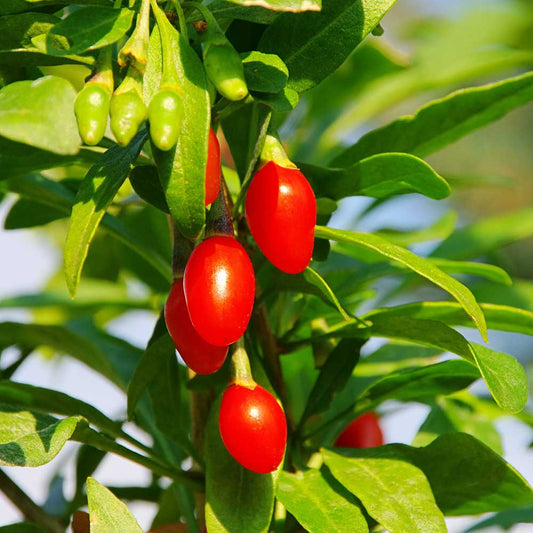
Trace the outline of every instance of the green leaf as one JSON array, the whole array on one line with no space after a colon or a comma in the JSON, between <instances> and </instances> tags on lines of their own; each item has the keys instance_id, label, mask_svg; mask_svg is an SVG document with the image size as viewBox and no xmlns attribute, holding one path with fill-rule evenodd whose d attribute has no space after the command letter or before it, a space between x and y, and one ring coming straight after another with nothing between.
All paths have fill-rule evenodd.
<instances>
[{"instance_id":1,"label":"green leaf","mask_svg":"<svg viewBox=\"0 0 533 533\"><path fill-rule=\"evenodd\" d=\"M142 533L142 530L137 522L124 503L120 500L110 491L90 476L87 480L87 495L91 526L90 525L91 533Z\"/></svg>"},{"instance_id":2,"label":"green leaf","mask_svg":"<svg viewBox=\"0 0 533 533\"><path fill-rule=\"evenodd\" d=\"M332 229L316 225L314 236L353 244L367 248L380 254L390 260L398 262L434 283L452 295L460 304L473 321L480 332L483 339L487 341L487 333L485 319L481 310L474 297L468 288L446 274L428 261L413 254L407 250L397 246L375 235Z\"/></svg>"},{"instance_id":3,"label":"green leaf","mask_svg":"<svg viewBox=\"0 0 533 533\"><path fill-rule=\"evenodd\" d=\"M64 185L39 175L25 175L14 179L10 179L8 183L9 189L28 199L63 210L69 216L75 200L75 195ZM151 265L167 282L171 282L171 270L169 261L162 257L158 251L148 247L133 233L116 218L108 214L104 214L100 226L120 242L130 249L138 256Z\"/></svg>"},{"instance_id":4,"label":"green leaf","mask_svg":"<svg viewBox=\"0 0 533 533\"><path fill-rule=\"evenodd\" d=\"M243 184L250 179L261 151L270 121L272 112L268 107L259 103L252 103L231 114L228 118L222 119L222 127L230 149L232 157L235 163L235 167Z\"/></svg>"},{"instance_id":5,"label":"green leaf","mask_svg":"<svg viewBox=\"0 0 533 533\"><path fill-rule=\"evenodd\" d=\"M422 157L440 149L456 141L472 131L497 120L513 109L521 106L533 99L533 73L526 74L481 87L475 87L455 92L441 99L430 102L413 115L404 117L365 135L355 144L333 159L330 165L346 167L372 155L384 152L408 152Z\"/></svg>"},{"instance_id":6,"label":"green leaf","mask_svg":"<svg viewBox=\"0 0 533 533\"><path fill-rule=\"evenodd\" d=\"M322 451L324 461L336 479L359 499L373 518L391 533L404 533L408 531L414 533L443 533L447 531L443 516L434 499L431 486L421 470L413 465L393 457L380 457L380 448L371 449L375 452L362 457L344 457L327 449Z\"/></svg>"},{"instance_id":7,"label":"green leaf","mask_svg":"<svg viewBox=\"0 0 533 533\"><path fill-rule=\"evenodd\" d=\"M433 441L440 435L459 432L467 433L473 436L488 446L496 453L503 455L500 435L494 426L491 419L484 413L476 410L464 403L450 398L439 398L422 425L413 441L413 445L418 447L427 445Z\"/></svg>"},{"instance_id":8,"label":"green leaf","mask_svg":"<svg viewBox=\"0 0 533 533\"><path fill-rule=\"evenodd\" d=\"M371 320L372 315L378 315L382 317L407 317L426 320L438 320L450 326L458 326L471 327L471 323L464 314L460 306L454 302L420 302L372 311L364 317ZM482 303L481 306L487 321L488 328L497 330L515 332L533 336L533 312L504 305Z\"/></svg>"},{"instance_id":9,"label":"green leaf","mask_svg":"<svg viewBox=\"0 0 533 533\"><path fill-rule=\"evenodd\" d=\"M16 13L28 10L34 10L41 7L52 5L66 5L72 2L69 0L3 0L0 6L0 15L3 15L12 13ZM108 0L76 0L76 3L80 5L99 5L110 6L110 1Z\"/></svg>"},{"instance_id":10,"label":"green leaf","mask_svg":"<svg viewBox=\"0 0 533 533\"><path fill-rule=\"evenodd\" d=\"M283 90L287 82L289 75L287 67L281 59L276 55L270 54L265 54L257 51L253 51L245 54L241 54L246 82L249 90L270 93L277 93Z\"/></svg>"},{"instance_id":11,"label":"green leaf","mask_svg":"<svg viewBox=\"0 0 533 533\"><path fill-rule=\"evenodd\" d=\"M277 488L276 496L283 505L299 522L309 533L321 533L325 531L340 533L368 533L368 527L365 517L361 511L359 503L354 496L335 480L326 469L318 470L310 470L293 474L281 471Z\"/></svg>"},{"instance_id":12,"label":"green leaf","mask_svg":"<svg viewBox=\"0 0 533 533\"><path fill-rule=\"evenodd\" d=\"M389 399L404 401L428 400L437 396L450 394L468 387L480 377L479 371L471 364L461 360L450 360L414 369L408 368L397 370L373 383L359 395L357 402L357 410L368 410L382 402Z\"/></svg>"},{"instance_id":13,"label":"green leaf","mask_svg":"<svg viewBox=\"0 0 533 533\"><path fill-rule=\"evenodd\" d=\"M325 168L304 164L299 164L302 171L310 182L317 197L326 197L336 200L349 196L368 196L380 199L402 194L419 193L433 199L442 199L450 195L450 188L446 181L440 176L424 161L412 155L399 153L388 153L376 155L365 159L346 169Z\"/></svg>"},{"instance_id":14,"label":"green leaf","mask_svg":"<svg viewBox=\"0 0 533 533\"><path fill-rule=\"evenodd\" d=\"M0 346L20 345L32 349L42 346L48 346L60 353L66 353L77 359L106 377L116 384L120 384L120 379L116 374L105 354L100 350L89 340L62 326L4 322L0 324Z\"/></svg>"},{"instance_id":15,"label":"green leaf","mask_svg":"<svg viewBox=\"0 0 533 533\"><path fill-rule=\"evenodd\" d=\"M489 518L479 522L464 532L467 533L474 531L486 530L488 528L494 526L498 527L507 531L511 529L515 525L521 523L533 523L533 507L528 507L528 508L505 511L499 513Z\"/></svg>"},{"instance_id":16,"label":"green leaf","mask_svg":"<svg viewBox=\"0 0 533 533\"><path fill-rule=\"evenodd\" d=\"M497 404L504 410L514 413L521 411L525 406L527 399L527 381L524 369L514 358L506 354L494 351L477 344L467 342L465 338L457 332L440 322L432 320L418 320L402 317L379 316L378 312L370 316L361 317L372 322L372 335L409 341L439 348L454 353L475 364L479 370Z\"/></svg>"},{"instance_id":17,"label":"green leaf","mask_svg":"<svg viewBox=\"0 0 533 533\"><path fill-rule=\"evenodd\" d=\"M313 415L319 413L328 409L335 393L344 388L359 360L360 354L360 349L363 343L360 339L342 339L330 354L319 375L308 397L307 403L303 414L301 418L300 425Z\"/></svg>"},{"instance_id":18,"label":"green leaf","mask_svg":"<svg viewBox=\"0 0 533 533\"><path fill-rule=\"evenodd\" d=\"M320 11L322 2L322 0L228 0L228 1L245 6L260 6L267 9L275 11L302 12L307 11Z\"/></svg>"},{"instance_id":19,"label":"green leaf","mask_svg":"<svg viewBox=\"0 0 533 533\"><path fill-rule=\"evenodd\" d=\"M265 31L259 43L259 51L279 55L290 71L289 87L300 93L316 85L339 67L358 44L372 31L395 2L394 0L324 0L321 13L285 14L277 18Z\"/></svg>"},{"instance_id":20,"label":"green leaf","mask_svg":"<svg viewBox=\"0 0 533 533\"><path fill-rule=\"evenodd\" d=\"M77 164L84 166L93 163L98 154L90 150L82 148L77 155L73 156L69 155L62 155L28 146L28 145L8 140L4 137L0 137L0 181L33 172L59 167L68 167Z\"/></svg>"},{"instance_id":21,"label":"green leaf","mask_svg":"<svg viewBox=\"0 0 533 533\"><path fill-rule=\"evenodd\" d=\"M13 204L6 217L4 223L4 228L7 230L26 228L30 228L47 224L53 221L66 217L64 212L55 208L25 199L20 199Z\"/></svg>"},{"instance_id":22,"label":"green leaf","mask_svg":"<svg viewBox=\"0 0 533 533\"><path fill-rule=\"evenodd\" d=\"M182 90L183 108L187 110L194 109L194 113L186 112L183 118L177 144L171 150L164 152L152 145L152 149L170 211L176 221L180 231L185 237L196 238L201 233L205 220L205 173L207 154L208 133L210 125L210 104L204 68L200 60L185 38L168 23L167 32L170 36L171 46L165 53L171 53L174 59L174 63ZM150 38L148 66L144 77L144 98L147 106L160 85L162 69L161 41L158 28L155 27Z\"/></svg>"},{"instance_id":23,"label":"green leaf","mask_svg":"<svg viewBox=\"0 0 533 533\"><path fill-rule=\"evenodd\" d=\"M148 203L160 210L166 213L170 213L165 197L156 167L152 166L137 166L132 171L129 176L130 183L138 196Z\"/></svg>"},{"instance_id":24,"label":"green leaf","mask_svg":"<svg viewBox=\"0 0 533 533\"><path fill-rule=\"evenodd\" d=\"M526 481L504 459L473 437L462 432L441 436L424 448L418 448L397 444L368 449L344 449L341 453L358 461L371 461L385 462L391 459L409 465L413 465L422 471L428 480L436 502L443 513L448 516L459 516L524 507L533 503L533 491ZM327 456L337 455L327 450ZM364 489L366 482L357 484ZM345 459L351 463L352 459ZM373 499L372 504L378 501Z\"/></svg>"},{"instance_id":25,"label":"green leaf","mask_svg":"<svg viewBox=\"0 0 533 533\"><path fill-rule=\"evenodd\" d=\"M66 239L64 250L64 261L66 281L71 295L75 295L80 279L82 269L92 240L106 210L127 177L135 162L146 139L146 131L142 131L125 147L115 145L102 155L95 165L91 168L80 186L72 212L70 225Z\"/></svg>"},{"instance_id":26,"label":"green leaf","mask_svg":"<svg viewBox=\"0 0 533 533\"><path fill-rule=\"evenodd\" d=\"M276 269L269 264L265 264L258 277L261 279L265 294L271 292L276 293L281 291L300 292L317 296L323 301L332 307L336 309L345 320L351 320L350 316L342 306L334 292L325 280L316 271L308 266L303 272L296 274L287 274Z\"/></svg>"},{"instance_id":27,"label":"green leaf","mask_svg":"<svg viewBox=\"0 0 533 533\"><path fill-rule=\"evenodd\" d=\"M0 18L0 50L10 50L20 48L33 48L32 38L48 32L60 19L56 16L44 13L24 13L14 15L4 16Z\"/></svg>"},{"instance_id":28,"label":"green leaf","mask_svg":"<svg viewBox=\"0 0 533 533\"><path fill-rule=\"evenodd\" d=\"M410 368L423 366L437 362L437 357L441 354L442 350L415 345L407 343L393 342L388 342L374 352L360 360L354 374L361 377L372 376L381 376L393 372L402 368Z\"/></svg>"},{"instance_id":29,"label":"green leaf","mask_svg":"<svg viewBox=\"0 0 533 533\"><path fill-rule=\"evenodd\" d=\"M50 416L11 408L0 404L0 466L22 466L33 467L40 466L49 462L57 455L71 436L78 422L78 417L70 417L62 420L58 420Z\"/></svg>"},{"instance_id":30,"label":"green leaf","mask_svg":"<svg viewBox=\"0 0 533 533\"><path fill-rule=\"evenodd\" d=\"M506 271L499 267L488 264L474 262L460 261L456 261L438 258L430 258L427 259L441 269L446 272L474 275L485 278L494 282L506 285L511 285L512 281L509 275Z\"/></svg>"},{"instance_id":31,"label":"green leaf","mask_svg":"<svg viewBox=\"0 0 533 533\"><path fill-rule=\"evenodd\" d=\"M447 238L454 230L457 220L457 212L450 211L445 214L433 224L431 226L410 231L399 231L395 229L384 228L379 230L375 234L399 246L408 246L413 244L430 240L434 240ZM440 263L436 264L441 268Z\"/></svg>"},{"instance_id":32,"label":"green leaf","mask_svg":"<svg viewBox=\"0 0 533 533\"><path fill-rule=\"evenodd\" d=\"M125 8L119 9L100 7L86 7L74 11L54 26L52 30L48 32L46 41L48 53L57 55L76 54L105 47L118 41L124 36L131 26L133 19L134 11ZM63 42L68 41L68 48L58 47L58 41Z\"/></svg>"},{"instance_id":33,"label":"green leaf","mask_svg":"<svg viewBox=\"0 0 533 533\"><path fill-rule=\"evenodd\" d=\"M211 407L207 426L205 452L206 468L206 524L210 533L228 533L232 532L263 533L268 532L273 510L275 485L277 472L269 474L257 474L241 466L227 451L221 439L218 424L218 416L221 398Z\"/></svg>"},{"instance_id":34,"label":"green leaf","mask_svg":"<svg viewBox=\"0 0 533 533\"><path fill-rule=\"evenodd\" d=\"M53 413L63 415L70 417L83 417L109 435L116 436L122 435L119 424L115 423L94 407L86 403L62 393L52 390L10 381L2 380L0 383L0 403L35 411L46 413Z\"/></svg>"},{"instance_id":35,"label":"green leaf","mask_svg":"<svg viewBox=\"0 0 533 533\"><path fill-rule=\"evenodd\" d=\"M11 83L0 90L0 136L41 149L64 155L73 155L77 153L81 144L73 108L76 92L70 83L62 78L51 76L47 76L34 80L28 80Z\"/></svg>"},{"instance_id":36,"label":"green leaf","mask_svg":"<svg viewBox=\"0 0 533 533\"><path fill-rule=\"evenodd\" d=\"M261 7L247 6L237 5L230 0L214 0L208 6L213 15L220 21L225 20L243 20L267 25L272 23L279 14L279 12ZM189 20L201 20L201 14L199 13L187 18Z\"/></svg>"},{"instance_id":37,"label":"green leaf","mask_svg":"<svg viewBox=\"0 0 533 533\"><path fill-rule=\"evenodd\" d=\"M475 258L492 251L500 249L504 245L530 237L533 233L533 207L519 210L483 219L468 226L457 230L444 241L432 252L432 256L440 258L458 259Z\"/></svg>"}]
</instances>

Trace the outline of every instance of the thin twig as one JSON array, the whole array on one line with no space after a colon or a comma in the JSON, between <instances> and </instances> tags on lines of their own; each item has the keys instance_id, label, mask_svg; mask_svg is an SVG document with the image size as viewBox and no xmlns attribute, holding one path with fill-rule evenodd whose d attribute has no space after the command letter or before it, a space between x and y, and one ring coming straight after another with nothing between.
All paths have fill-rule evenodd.
<instances>
[{"instance_id":1,"label":"thin twig","mask_svg":"<svg viewBox=\"0 0 533 533\"><path fill-rule=\"evenodd\" d=\"M13 481L1 468L0 471L0 489L5 495L20 511L26 520L37 524L51 533L65 533L65 526L58 518L50 515L38 505L17 485Z\"/></svg>"}]
</instances>

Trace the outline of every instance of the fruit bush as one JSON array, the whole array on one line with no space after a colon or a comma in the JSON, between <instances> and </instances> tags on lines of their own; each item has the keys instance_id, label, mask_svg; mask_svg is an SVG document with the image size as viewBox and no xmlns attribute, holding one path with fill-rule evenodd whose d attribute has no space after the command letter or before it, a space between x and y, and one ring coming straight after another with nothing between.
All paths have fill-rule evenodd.
<instances>
[{"instance_id":1,"label":"fruit bush","mask_svg":"<svg viewBox=\"0 0 533 533\"><path fill-rule=\"evenodd\" d=\"M2 309L26 309L29 320L0 322L0 489L20 510L25 521L0 531L127 533L143 531L124 502L151 502L154 510L150 531L257 533L270 531L434 533L447 532L446 518L496 513L485 525L533 521L533 488L504 458L497 420L504 415L533 428L525 368L515 357L514 335L533 336L533 290L526 266L514 267L503 246L533 235L533 210L519 207L475 220L474 199L488 183L502 200L505 182L475 168L481 152L471 145L459 172L446 171L446 147L533 101L532 9L528 2L505 2L446 21L420 14L417 24L395 17L395 0L2 0L0 7L0 197L8 208L5 230L30 229L60 241L65 262L43 291L0 300ZM20 371L35 358L53 355L75 359L116 386L123 400L121 413L109 413L80 398L19 380ZM46 505L39 505L12 480L15 467L38 467L54 460L68 441L77 443L71 494L52 482ZM410 446L384 439L381 418L414 403L425 406L427 416ZM109 453L147 468L152 481L144 486L105 486L98 481ZM138 310L151 312L153 333L142 350L113 332L112 321ZM396 51L384 33L390 23L410 38L410 53ZM516 145L531 137L518 120L508 135ZM371 219L386 212L393 226L372 228ZM460 224L447 196L467 205ZM423 209L431 211L433 222L415 228ZM354 219L353 197L366 201Z\"/></svg>"}]
</instances>

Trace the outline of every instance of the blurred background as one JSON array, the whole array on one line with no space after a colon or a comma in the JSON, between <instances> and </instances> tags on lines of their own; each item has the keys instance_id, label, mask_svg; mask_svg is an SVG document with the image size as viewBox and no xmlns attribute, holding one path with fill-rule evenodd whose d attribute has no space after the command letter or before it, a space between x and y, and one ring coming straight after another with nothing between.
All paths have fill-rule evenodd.
<instances>
[{"instance_id":1,"label":"blurred background","mask_svg":"<svg viewBox=\"0 0 533 533\"><path fill-rule=\"evenodd\" d=\"M423 104L461 88L487 83L529 70L533 65L533 3L528 0L487 0L480 2L453 0L399 0L382 22L384 35L369 38L332 77L302 97L300 104L285 120L280 131L295 161L324 164L339 151L339 144L350 145L365 132L418 109ZM412 248L418 253L427 254L452 227L467 227L487 217L492 225L479 230L480 238L492 232L481 255L489 262L503 266L516 281L510 287L486 281L465 280L480 299L533 310L533 181L530 175L533 164L533 105L523 107L427 159L430 164L451 183L453 194L447 201L434 201L418 195L402 196L381 206L368 199L351 198L343 201L329 224L334 227L355 228L359 231L392 230L412 231L435 226L435 237ZM0 251L0 320L31 321L29 311L18 310L12 298L39 293L45 288L67 296L62 273L61 247L66 233L66 220L55 220L30 231L25 227L31 205L14 206L17 198L9 193L0 205ZM125 397L117 388L79 362L42 349L40 356L28 360L16 373L17 381L53 388L91 403L112 418L125 412ZM115 318L96 314L95 319L110 333L144 349L156 320L154 301L149 301L150 290L133 276L125 279L123 286L95 287L82 281L79 298L95 298L98 290L115 290L118 302L125 294L146 303ZM52 512L62 501L60 493L72 494L74 483L73 457L78 445L69 442L61 454L45 467L9 469L9 475L37 502ZM533 480L533 429L515 419L502 417L496 424L501 437L505 458L532 484ZM427 406L389 404L382 411L386 442L411 443L429 410ZM151 475L145 470L120 458L107 456L96 472L102 484L123 485L149 484ZM519 358L531 377L533 339L522 335L490 332L491 346ZM0 492L0 525L10 524L21 518L17 510ZM133 503L129 506L143 528L147 529L155 511L151 505ZM39 322L54 323L61 312L56 305L36 307L32 312ZM485 517L447 519L450 533L461 533ZM100 253L108 254L107 270L116 268L114 252L102 240ZM8 366L17 352L7 349L1 357L1 368ZM511 526L513 533L532 532L532 523ZM89 259L84 275L98 277ZM139 232L150 223L141 218L137 225ZM393 297L371 305L398 303ZM481 530L495 533L503 528L487 526ZM471 330L463 331L469 339L479 340ZM521 217L510 218L509 213L521 212ZM394 285L386 287L388 294L394 293ZM365 64L374 66L365 75ZM421 290L418 296L431 298Z\"/></svg>"}]
</instances>

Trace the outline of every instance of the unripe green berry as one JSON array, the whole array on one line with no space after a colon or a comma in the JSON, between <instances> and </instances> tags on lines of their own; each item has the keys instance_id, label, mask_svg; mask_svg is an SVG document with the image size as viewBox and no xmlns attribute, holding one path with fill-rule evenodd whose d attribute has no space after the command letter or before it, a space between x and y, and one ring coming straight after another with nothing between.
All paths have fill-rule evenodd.
<instances>
[{"instance_id":1,"label":"unripe green berry","mask_svg":"<svg viewBox=\"0 0 533 533\"><path fill-rule=\"evenodd\" d=\"M243 67L241 59L236 50L228 43L221 45L209 44L204 55L204 64L207 75L220 93L223 96L229 100L236 101L241 100L247 96L248 90L245 80Z\"/></svg>"},{"instance_id":2,"label":"unripe green berry","mask_svg":"<svg viewBox=\"0 0 533 533\"><path fill-rule=\"evenodd\" d=\"M119 94L115 93L111 99L110 106L110 123L111 129L119 144L123 145L127 145L136 134L141 124L147 117L147 112L146 105L136 90L130 90Z\"/></svg>"},{"instance_id":3,"label":"unripe green berry","mask_svg":"<svg viewBox=\"0 0 533 533\"><path fill-rule=\"evenodd\" d=\"M183 107L182 102L175 90L166 88L155 94L150 103L148 111L148 116L150 124L150 134L153 142L158 149L165 151L170 150L176 143L180 132L183 113Z\"/></svg>"},{"instance_id":4,"label":"unripe green berry","mask_svg":"<svg viewBox=\"0 0 533 533\"><path fill-rule=\"evenodd\" d=\"M93 83L88 83L79 93L75 101L74 108L78 124L79 133L84 143L88 145L96 145L101 141L105 133L111 97L111 93L101 86Z\"/></svg>"}]
</instances>

